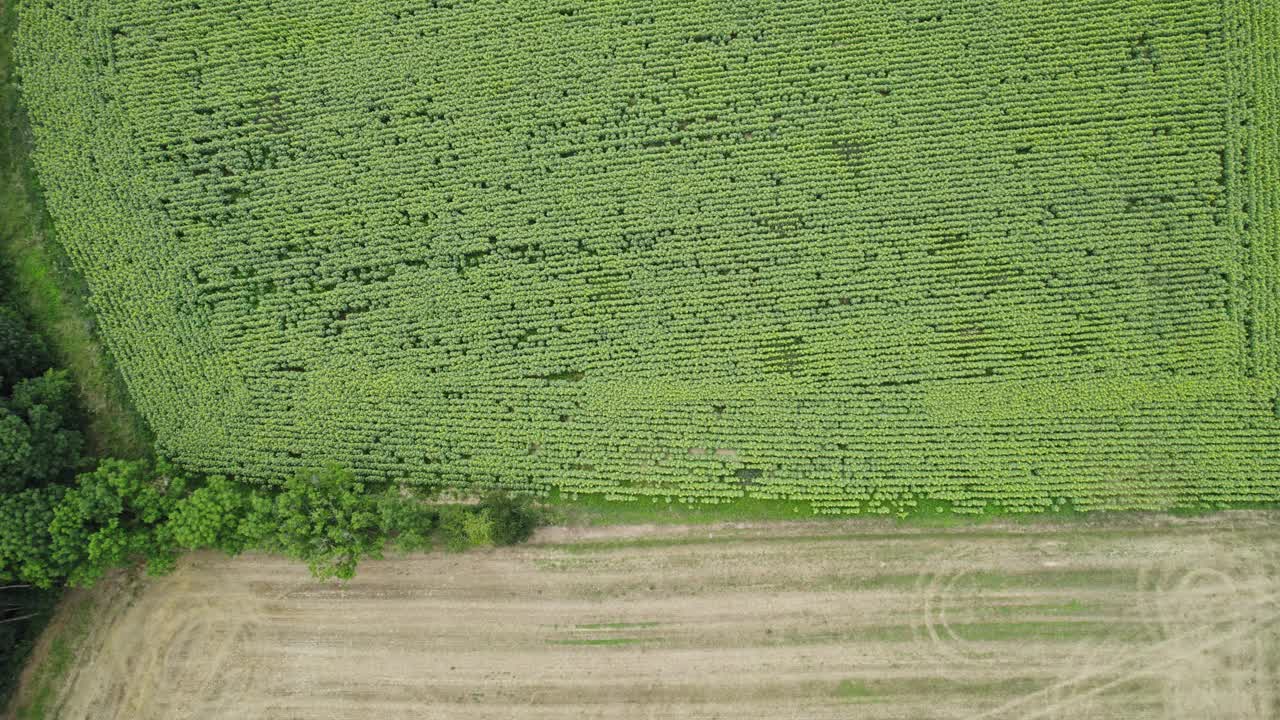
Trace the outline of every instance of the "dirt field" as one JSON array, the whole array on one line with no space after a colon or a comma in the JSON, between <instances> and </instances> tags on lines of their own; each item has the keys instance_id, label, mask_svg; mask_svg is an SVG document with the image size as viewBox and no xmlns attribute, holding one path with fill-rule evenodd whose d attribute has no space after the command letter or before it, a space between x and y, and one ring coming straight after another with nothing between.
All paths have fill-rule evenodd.
<instances>
[{"instance_id":1,"label":"dirt field","mask_svg":"<svg viewBox=\"0 0 1280 720\"><path fill-rule=\"evenodd\" d=\"M1061 525L990 525L952 529L903 528L866 521L659 528L547 529L528 547L463 555L435 554L367 564L347 587L316 584L293 562L269 557L191 556L170 578L117 582L99 589L100 615L58 696L56 716L67 720L501 718L1070 718L1280 718L1280 514L1238 513L1203 519Z\"/></svg>"}]
</instances>

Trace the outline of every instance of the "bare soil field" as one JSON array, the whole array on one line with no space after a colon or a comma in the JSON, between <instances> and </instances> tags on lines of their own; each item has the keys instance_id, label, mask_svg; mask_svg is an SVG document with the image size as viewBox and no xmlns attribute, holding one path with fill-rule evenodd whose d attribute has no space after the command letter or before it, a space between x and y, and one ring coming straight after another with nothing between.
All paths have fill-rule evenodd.
<instances>
[{"instance_id":1,"label":"bare soil field","mask_svg":"<svg viewBox=\"0 0 1280 720\"><path fill-rule=\"evenodd\" d=\"M64 720L507 718L1071 718L1280 718L1280 514L1240 512L1204 518L1129 518L1069 524L995 524L937 529L861 521L543 530L531 545L505 550L416 556L369 563L345 586L312 582L303 567L278 557L190 555L173 575L158 579L115 578L94 591L96 619L47 712Z\"/></svg>"}]
</instances>

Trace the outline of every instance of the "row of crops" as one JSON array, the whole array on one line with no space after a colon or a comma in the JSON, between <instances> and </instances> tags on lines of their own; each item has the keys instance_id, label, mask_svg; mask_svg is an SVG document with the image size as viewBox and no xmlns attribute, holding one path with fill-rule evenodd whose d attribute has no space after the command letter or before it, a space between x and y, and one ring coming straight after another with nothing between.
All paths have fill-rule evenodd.
<instances>
[{"instance_id":1,"label":"row of crops","mask_svg":"<svg viewBox=\"0 0 1280 720\"><path fill-rule=\"evenodd\" d=\"M53 0L23 5L18 52L37 144L37 164L62 242L88 282L103 332L164 451L198 468L270 480L324 457L373 477L665 502L725 502L744 497L808 500L818 512L877 512L1143 508L1280 500L1280 308L1276 308L1280 231L1280 7L1244 0L1011 1L590 3L208 1L172 3Z\"/></svg>"}]
</instances>

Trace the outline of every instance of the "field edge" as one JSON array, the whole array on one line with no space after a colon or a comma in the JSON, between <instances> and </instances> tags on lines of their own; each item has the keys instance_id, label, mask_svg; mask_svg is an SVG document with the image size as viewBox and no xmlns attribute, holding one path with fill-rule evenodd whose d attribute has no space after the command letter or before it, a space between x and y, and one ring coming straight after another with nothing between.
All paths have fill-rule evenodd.
<instances>
[{"instance_id":1,"label":"field edge","mask_svg":"<svg viewBox=\"0 0 1280 720\"><path fill-rule=\"evenodd\" d=\"M4 279L12 282L13 300L21 304L38 332L49 344L59 366L67 368L75 381L87 418L86 436L93 455L135 458L151 455L153 435L129 396L113 359L96 332L96 321L85 300L86 283L70 265L55 237L52 221L44 205L40 185L31 161L32 137L20 96L20 76L14 63L13 42L18 20L17 4L11 0L0 0L0 138L0 184L6 191L0 210L0 256L4 263Z\"/></svg>"}]
</instances>

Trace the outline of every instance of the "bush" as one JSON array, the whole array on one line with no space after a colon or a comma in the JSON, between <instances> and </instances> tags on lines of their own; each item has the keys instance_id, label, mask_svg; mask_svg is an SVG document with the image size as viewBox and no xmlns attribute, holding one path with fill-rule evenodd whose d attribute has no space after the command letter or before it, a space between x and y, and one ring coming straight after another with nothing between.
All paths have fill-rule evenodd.
<instances>
[{"instance_id":1,"label":"bush","mask_svg":"<svg viewBox=\"0 0 1280 720\"><path fill-rule=\"evenodd\" d=\"M180 547L189 549L215 548L234 556L249 548L262 543L265 532L254 531L251 520L254 510L253 501L254 491L251 486L220 476L209 476L203 485L178 501L169 516L167 526L175 543Z\"/></svg>"},{"instance_id":2,"label":"bush","mask_svg":"<svg viewBox=\"0 0 1280 720\"><path fill-rule=\"evenodd\" d=\"M419 502L411 488L403 488L398 485L392 485L385 490L378 500L378 507L381 517L381 522L389 544L397 550L404 553L426 550L431 546L431 534L438 524L438 517L434 509Z\"/></svg>"},{"instance_id":3,"label":"bush","mask_svg":"<svg viewBox=\"0 0 1280 720\"><path fill-rule=\"evenodd\" d=\"M94 471L78 475L76 487L68 489L54 509L49 528L51 539L51 557L55 566L66 569L69 584L83 586L94 584L108 569L141 560L147 560L148 571L159 575L171 567L178 549L163 524L173 510L178 500L186 495L186 482L180 478L163 487L155 481L154 467L147 461L103 460Z\"/></svg>"},{"instance_id":4,"label":"bush","mask_svg":"<svg viewBox=\"0 0 1280 720\"><path fill-rule=\"evenodd\" d=\"M526 541L532 534L539 522L539 517L527 496L513 496L500 491L491 493L484 498L479 506L481 510L489 519L492 525L492 542L497 545L511 545Z\"/></svg>"},{"instance_id":5,"label":"bush","mask_svg":"<svg viewBox=\"0 0 1280 720\"><path fill-rule=\"evenodd\" d=\"M28 414L37 407L43 406L63 419L67 425L73 425L73 421L79 419L75 385L67 371L48 369L41 375L24 379L14 385L9 405L14 412Z\"/></svg>"},{"instance_id":6,"label":"bush","mask_svg":"<svg viewBox=\"0 0 1280 720\"><path fill-rule=\"evenodd\" d=\"M486 512L482 511L464 513L463 520L463 529L465 533L466 540L471 547L489 547L494 545L493 532L494 524Z\"/></svg>"},{"instance_id":7,"label":"bush","mask_svg":"<svg viewBox=\"0 0 1280 720\"><path fill-rule=\"evenodd\" d=\"M80 463L83 440L81 433L73 429L75 417L74 388L65 372L49 371L40 377L21 380L14 386L12 398L7 401L0 401L0 489L16 491L26 487L40 487L50 483L69 482Z\"/></svg>"},{"instance_id":8,"label":"bush","mask_svg":"<svg viewBox=\"0 0 1280 720\"><path fill-rule=\"evenodd\" d=\"M69 570L69 564L55 561L53 555L53 544L50 528L56 509L63 499L67 489L57 485L0 494L0 584L29 583L45 590L60 584Z\"/></svg>"},{"instance_id":9,"label":"bush","mask_svg":"<svg viewBox=\"0 0 1280 720\"><path fill-rule=\"evenodd\" d=\"M48 353L43 342L31 332L21 316L8 307L0 307L0 390L6 391L21 379L37 375L50 366Z\"/></svg>"},{"instance_id":10,"label":"bush","mask_svg":"<svg viewBox=\"0 0 1280 720\"><path fill-rule=\"evenodd\" d=\"M467 519L471 512L468 508L456 506L447 506L440 509L438 516L438 523L439 531L445 547L449 551L460 552L470 547L467 529Z\"/></svg>"}]
</instances>

